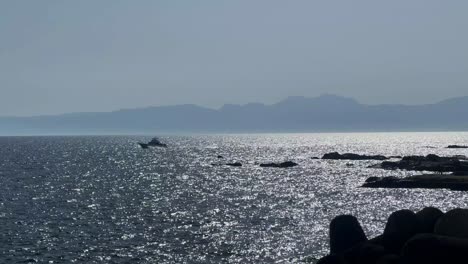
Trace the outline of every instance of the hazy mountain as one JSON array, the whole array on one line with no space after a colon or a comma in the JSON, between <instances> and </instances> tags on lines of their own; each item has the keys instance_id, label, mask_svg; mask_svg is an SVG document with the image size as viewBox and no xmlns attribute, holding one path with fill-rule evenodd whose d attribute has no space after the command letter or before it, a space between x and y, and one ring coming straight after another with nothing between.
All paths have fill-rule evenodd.
<instances>
[{"instance_id":1,"label":"hazy mountain","mask_svg":"<svg viewBox=\"0 0 468 264\"><path fill-rule=\"evenodd\" d=\"M337 131L387 131L468 130L468 97L463 97L448 99L435 104L419 105L369 105L361 104L354 99L331 95L323 95L315 98L291 97L275 104L267 105L256 103L252 103L244 105L226 105L216 110L193 105L182 105L128 109L111 112L87 113L75 113L52 116L18 117L0 117L0 133L5 135L28 134L80 134L133 133L206 132L278 132Z\"/></svg>"}]
</instances>

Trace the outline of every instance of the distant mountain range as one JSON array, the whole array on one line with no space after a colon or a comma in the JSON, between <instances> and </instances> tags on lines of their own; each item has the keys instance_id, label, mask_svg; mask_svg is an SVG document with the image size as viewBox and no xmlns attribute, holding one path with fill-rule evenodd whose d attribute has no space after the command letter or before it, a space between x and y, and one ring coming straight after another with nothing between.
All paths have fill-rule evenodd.
<instances>
[{"instance_id":1,"label":"distant mountain range","mask_svg":"<svg viewBox=\"0 0 468 264\"><path fill-rule=\"evenodd\" d=\"M52 134L94 134L165 133L215 132L219 133L254 132L282 132L371 131L468 131L468 96L444 100L434 104L416 105L370 105L362 104L353 99L334 95L323 95L315 98L297 97L290 97L277 103L269 105L258 103L251 103L243 105L225 105L219 109L212 109L190 104L186 105L164 106L122 110L111 112L75 113L51 116L19 117L0 117L0 134L7 135Z\"/></svg>"}]
</instances>

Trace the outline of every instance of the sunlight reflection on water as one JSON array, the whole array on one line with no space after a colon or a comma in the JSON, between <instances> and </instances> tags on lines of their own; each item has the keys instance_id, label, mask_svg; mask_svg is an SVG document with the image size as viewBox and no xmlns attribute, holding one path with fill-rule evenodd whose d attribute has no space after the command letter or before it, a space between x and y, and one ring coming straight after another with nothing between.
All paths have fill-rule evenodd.
<instances>
[{"instance_id":1,"label":"sunlight reflection on water","mask_svg":"<svg viewBox=\"0 0 468 264\"><path fill-rule=\"evenodd\" d=\"M368 235L373 236L381 232L388 216L392 211L405 208L417 210L430 205L445 210L456 207L465 207L468 196L465 192L456 192L444 190L368 189L358 188L368 176L408 176L416 172L367 169L376 161L339 161L310 159L332 151L388 155L468 155L467 149L445 149L448 144L468 144L468 133L346 133L340 134L284 134L228 135L163 137L169 148L142 150L135 142L149 139L145 137L11 137L0 138L0 180L0 263L32 260L63 262L107 262L122 263L130 261L141 263L220 262L296 262L307 256L320 257L328 252L328 224L335 215L350 213L358 217ZM287 169L261 168L257 163L287 160L298 162L299 166ZM233 161L243 162L243 167L210 166L214 163ZM224 155L225 160L219 160L216 155Z\"/></svg>"}]
</instances>

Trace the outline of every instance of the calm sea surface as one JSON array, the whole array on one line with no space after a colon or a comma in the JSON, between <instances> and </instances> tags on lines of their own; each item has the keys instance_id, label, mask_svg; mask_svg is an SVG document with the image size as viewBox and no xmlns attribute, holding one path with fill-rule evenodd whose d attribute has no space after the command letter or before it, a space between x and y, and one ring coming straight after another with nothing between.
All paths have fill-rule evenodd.
<instances>
[{"instance_id":1,"label":"calm sea surface","mask_svg":"<svg viewBox=\"0 0 468 264\"><path fill-rule=\"evenodd\" d=\"M444 149L449 144L468 144L468 133L347 133L343 134L286 134L179 136L160 137L171 147L167 149L141 149L135 142L146 141L151 137L129 136L68 137L0 137L0 263L214 263L227 262L232 263L299 262L309 256L318 258L328 252L328 224L335 215L350 213L358 217L369 237L382 232L387 217L392 211L405 208L418 210L426 206L436 206L444 210L456 207L467 207L468 193L443 190L367 189L358 187L370 176L409 176L416 172L378 170L365 168L377 161L335 161L310 159L332 151L390 155L422 155L433 153L440 155L468 155L468 149ZM296 161L300 166L288 169L260 168L258 162L278 162L288 160ZM212 166L211 163L241 161L243 167ZM219 160L216 155L223 155L225 160Z\"/></svg>"}]
</instances>

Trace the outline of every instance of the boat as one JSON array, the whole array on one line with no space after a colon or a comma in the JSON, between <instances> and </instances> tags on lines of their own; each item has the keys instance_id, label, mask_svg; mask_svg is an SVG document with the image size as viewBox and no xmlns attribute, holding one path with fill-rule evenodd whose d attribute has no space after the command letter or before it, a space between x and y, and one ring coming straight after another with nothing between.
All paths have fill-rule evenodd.
<instances>
[{"instance_id":1,"label":"boat","mask_svg":"<svg viewBox=\"0 0 468 264\"><path fill-rule=\"evenodd\" d=\"M138 143L143 149L147 149L149 147L160 147L167 148L167 144L161 142L158 138L154 137L155 138L152 138L150 142L146 143L144 143L138 142Z\"/></svg>"}]
</instances>

